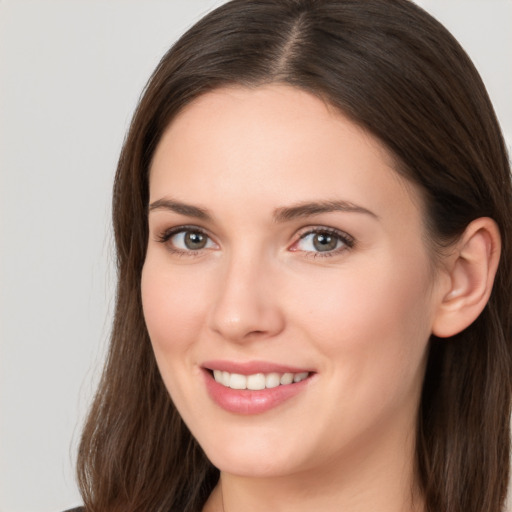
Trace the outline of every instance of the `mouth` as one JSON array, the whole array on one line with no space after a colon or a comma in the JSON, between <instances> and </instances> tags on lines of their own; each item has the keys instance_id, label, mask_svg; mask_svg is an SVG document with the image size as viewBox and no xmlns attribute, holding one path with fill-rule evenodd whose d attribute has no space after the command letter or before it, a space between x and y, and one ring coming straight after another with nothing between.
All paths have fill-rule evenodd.
<instances>
[{"instance_id":1,"label":"mouth","mask_svg":"<svg viewBox=\"0 0 512 512\"><path fill-rule=\"evenodd\" d=\"M316 373L312 371L267 363L249 363L243 364L224 362L212 362L202 366L207 391L212 401L223 409L231 413L247 415L264 413L306 392Z\"/></svg>"},{"instance_id":2,"label":"mouth","mask_svg":"<svg viewBox=\"0 0 512 512\"><path fill-rule=\"evenodd\" d=\"M275 372L265 373L255 373L247 375L220 370L208 370L216 382L227 388L238 390L248 390L255 391L267 389L272 389L281 386L286 386L294 383L298 383L308 378L311 373L306 371L293 373L289 372L279 373Z\"/></svg>"}]
</instances>

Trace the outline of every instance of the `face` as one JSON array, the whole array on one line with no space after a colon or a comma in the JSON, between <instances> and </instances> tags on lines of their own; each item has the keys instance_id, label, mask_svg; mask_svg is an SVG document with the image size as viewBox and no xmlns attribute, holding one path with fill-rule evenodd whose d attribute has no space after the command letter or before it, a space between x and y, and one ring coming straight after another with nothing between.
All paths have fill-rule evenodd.
<instances>
[{"instance_id":1,"label":"face","mask_svg":"<svg viewBox=\"0 0 512 512\"><path fill-rule=\"evenodd\" d=\"M150 172L149 242L141 281L144 313L156 360L166 386L183 419L212 462L224 472L247 476L282 475L354 464L368 453L396 455L413 434L424 368L426 348L435 312L436 286L424 237L420 198L412 185L406 185L393 169L391 157L373 137L312 95L281 84L250 89L226 88L206 94L187 107L170 125L156 149Z\"/></svg>"}]
</instances>

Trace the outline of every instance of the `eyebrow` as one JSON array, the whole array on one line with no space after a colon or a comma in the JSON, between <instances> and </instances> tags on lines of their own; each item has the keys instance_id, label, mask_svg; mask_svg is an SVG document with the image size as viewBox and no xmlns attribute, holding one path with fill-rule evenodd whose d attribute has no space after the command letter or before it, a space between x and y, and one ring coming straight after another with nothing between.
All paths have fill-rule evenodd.
<instances>
[{"instance_id":1,"label":"eyebrow","mask_svg":"<svg viewBox=\"0 0 512 512\"><path fill-rule=\"evenodd\" d=\"M212 217L206 209L188 204L169 199L159 199L149 205L148 212L161 209L168 210L185 216L192 217L205 221L211 221Z\"/></svg>"},{"instance_id":2,"label":"eyebrow","mask_svg":"<svg viewBox=\"0 0 512 512\"><path fill-rule=\"evenodd\" d=\"M305 217L317 215L324 213L339 212L362 213L378 219L378 215L371 211L363 207L348 201L340 200L333 200L329 201L314 201L301 203L287 207L278 208L274 211L273 218L276 223L281 223ZM184 216L193 217L205 221L212 221L213 217L207 209L200 207L180 202L175 200L162 198L150 204L148 208L148 212L161 209L171 211Z\"/></svg>"},{"instance_id":3,"label":"eyebrow","mask_svg":"<svg viewBox=\"0 0 512 512\"><path fill-rule=\"evenodd\" d=\"M378 216L373 212L363 207L347 201L339 200L333 200L331 201L307 202L276 209L274 213L274 220L277 222L284 222L304 217L333 212L349 212L366 214L378 219Z\"/></svg>"}]
</instances>

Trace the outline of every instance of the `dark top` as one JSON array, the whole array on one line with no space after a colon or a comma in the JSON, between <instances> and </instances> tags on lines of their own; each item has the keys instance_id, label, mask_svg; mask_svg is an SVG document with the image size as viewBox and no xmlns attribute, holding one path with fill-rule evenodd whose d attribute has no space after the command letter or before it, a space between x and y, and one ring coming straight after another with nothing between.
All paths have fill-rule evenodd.
<instances>
[{"instance_id":1,"label":"dark top","mask_svg":"<svg viewBox=\"0 0 512 512\"><path fill-rule=\"evenodd\" d=\"M65 512L85 512L85 511L84 507L78 507L64 511Z\"/></svg>"}]
</instances>

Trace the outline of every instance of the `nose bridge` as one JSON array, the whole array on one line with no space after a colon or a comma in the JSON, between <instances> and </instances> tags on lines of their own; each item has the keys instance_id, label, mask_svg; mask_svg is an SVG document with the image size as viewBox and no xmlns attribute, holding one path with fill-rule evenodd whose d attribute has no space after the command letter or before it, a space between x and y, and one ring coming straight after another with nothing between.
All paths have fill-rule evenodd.
<instances>
[{"instance_id":1,"label":"nose bridge","mask_svg":"<svg viewBox=\"0 0 512 512\"><path fill-rule=\"evenodd\" d=\"M231 252L224 262L224 267L218 282L218 292L211 310L210 327L224 338L234 341L243 341L255 337L269 337L279 333L283 327L284 323L277 296L274 292L275 288L272 284L275 273L272 263L261 251L252 251L248 246Z\"/></svg>"}]
</instances>

